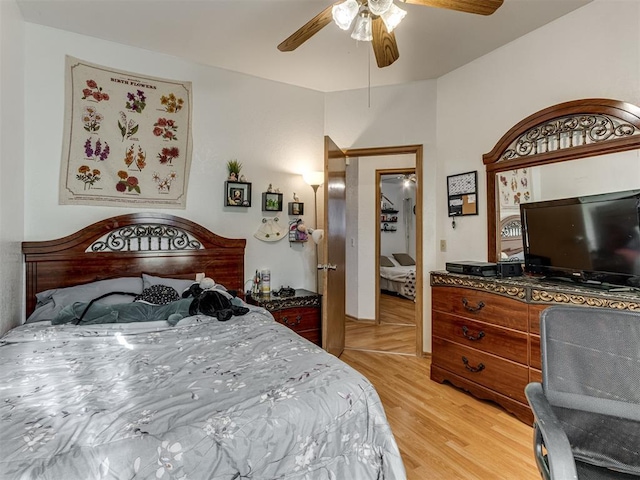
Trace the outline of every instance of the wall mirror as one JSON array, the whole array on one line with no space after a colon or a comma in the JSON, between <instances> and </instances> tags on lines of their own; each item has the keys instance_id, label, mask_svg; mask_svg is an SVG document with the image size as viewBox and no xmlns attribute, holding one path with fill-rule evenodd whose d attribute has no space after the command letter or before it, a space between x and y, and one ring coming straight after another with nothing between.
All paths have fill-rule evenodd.
<instances>
[{"instance_id":1,"label":"wall mirror","mask_svg":"<svg viewBox=\"0 0 640 480\"><path fill-rule=\"evenodd\" d=\"M488 260L492 262L507 259L523 259L519 205L522 203L640 188L640 108L628 103L607 99L586 99L563 103L540 111L524 119L507 132L490 152L482 156L486 169L487 193Z\"/></svg>"}]
</instances>

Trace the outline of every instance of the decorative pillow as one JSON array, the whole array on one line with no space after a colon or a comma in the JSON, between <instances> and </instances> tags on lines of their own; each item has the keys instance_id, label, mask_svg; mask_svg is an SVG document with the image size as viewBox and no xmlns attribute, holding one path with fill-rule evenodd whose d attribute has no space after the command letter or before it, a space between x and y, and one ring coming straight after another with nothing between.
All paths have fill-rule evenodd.
<instances>
[{"instance_id":1,"label":"decorative pillow","mask_svg":"<svg viewBox=\"0 0 640 480\"><path fill-rule=\"evenodd\" d=\"M394 253L393 256L398 262L401 266L406 266L415 265L415 260L409 255L405 253Z\"/></svg>"},{"instance_id":2,"label":"decorative pillow","mask_svg":"<svg viewBox=\"0 0 640 480\"><path fill-rule=\"evenodd\" d=\"M143 283L140 277L119 277L111 279L97 281L75 286L44 291L36 294L37 303L36 308L26 321L31 322L52 320L63 308L76 302L88 302L110 292L124 292L138 294L143 292ZM109 305L132 302L135 297L122 295L111 295L97 301L97 303Z\"/></svg>"},{"instance_id":3,"label":"decorative pillow","mask_svg":"<svg viewBox=\"0 0 640 480\"><path fill-rule=\"evenodd\" d=\"M380 266L383 267L393 267L395 266L393 262L386 256L381 255L380 258Z\"/></svg>"},{"instance_id":4,"label":"decorative pillow","mask_svg":"<svg viewBox=\"0 0 640 480\"><path fill-rule=\"evenodd\" d=\"M177 291L180 294L190 287L194 283L196 283L195 280L183 279L170 278L164 277L154 276L143 273L142 276L143 289L146 289L154 285L162 285L171 287ZM195 279L195 274L193 274L193 278Z\"/></svg>"},{"instance_id":5,"label":"decorative pillow","mask_svg":"<svg viewBox=\"0 0 640 480\"><path fill-rule=\"evenodd\" d=\"M165 305L178 300L181 298L177 291L172 287L164 285L153 285L145 289L144 289L142 293L135 297L134 301L148 303L154 305Z\"/></svg>"}]
</instances>

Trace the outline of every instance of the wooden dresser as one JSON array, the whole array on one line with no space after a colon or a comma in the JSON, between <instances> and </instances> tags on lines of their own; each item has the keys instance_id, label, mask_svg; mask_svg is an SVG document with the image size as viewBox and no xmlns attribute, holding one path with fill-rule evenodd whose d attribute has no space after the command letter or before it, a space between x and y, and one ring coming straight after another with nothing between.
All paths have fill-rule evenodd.
<instances>
[{"instance_id":1,"label":"wooden dresser","mask_svg":"<svg viewBox=\"0 0 640 480\"><path fill-rule=\"evenodd\" d=\"M272 294L268 296L260 296L256 297L248 296L246 301L251 304L260 306L266 309L274 316L275 320L287 326L303 337L321 347L321 295L313 292L302 289L296 289L295 295L286 297L279 297Z\"/></svg>"},{"instance_id":2,"label":"wooden dresser","mask_svg":"<svg viewBox=\"0 0 640 480\"><path fill-rule=\"evenodd\" d=\"M539 315L546 307L559 304L629 310L640 310L640 293L614 293L570 286L545 284L526 276L506 279L477 277L443 272L431 272L432 298L432 354L431 379L441 383L446 381L469 392L479 398L494 401L526 423L531 424L534 420L523 391L528 382L541 380Z\"/></svg>"}]
</instances>

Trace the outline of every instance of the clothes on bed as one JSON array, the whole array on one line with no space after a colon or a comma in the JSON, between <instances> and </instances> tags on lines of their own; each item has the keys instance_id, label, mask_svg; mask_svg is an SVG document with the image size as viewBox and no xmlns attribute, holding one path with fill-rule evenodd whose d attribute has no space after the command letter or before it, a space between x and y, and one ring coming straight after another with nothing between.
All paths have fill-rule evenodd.
<instances>
[{"instance_id":1,"label":"clothes on bed","mask_svg":"<svg viewBox=\"0 0 640 480\"><path fill-rule=\"evenodd\" d=\"M81 324L99 324L145 322L164 320L168 321L170 316L178 314L179 318L173 316L171 324L175 325L179 320L189 316L189 308L193 299L182 299L163 305L155 305L144 302L138 302L110 305L95 303L88 308L89 302L76 302L62 309L58 315L50 322L55 325L78 322L82 316Z\"/></svg>"},{"instance_id":2,"label":"clothes on bed","mask_svg":"<svg viewBox=\"0 0 640 480\"><path fill-rule=\"evenodd\" d=\"M33 323L12 330L0 340L0 382L3 400L0 404L0 471L4 478L70 479L74 478L111 479L237 479L405 479L404 467L375 388L361 374L278 323L266 310L252 306L250 314L222 323L205 316L184 318L176 327L157 328L157 324L138 323L77 326Z\"/></svg>"}]
</instances>

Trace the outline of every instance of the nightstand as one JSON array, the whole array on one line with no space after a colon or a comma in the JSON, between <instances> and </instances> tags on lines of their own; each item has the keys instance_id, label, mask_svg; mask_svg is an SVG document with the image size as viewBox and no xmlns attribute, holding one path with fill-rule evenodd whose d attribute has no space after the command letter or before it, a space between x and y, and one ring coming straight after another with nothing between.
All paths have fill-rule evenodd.
<instances>
[{"instance_id":1,"label":"nightstand","mask_svg":"<svg viewBox=\"0 0 640 480\"><path fill-rule=\"evenodd\" d=\"M304 289L296 289L295 295L287 297L281 297L272 295L254 297L248 295L246 301L250 304L262 307L269 311L279 323L285 325L303 337L321 347L321 295Z\"/></svg>"}]
</instances>

